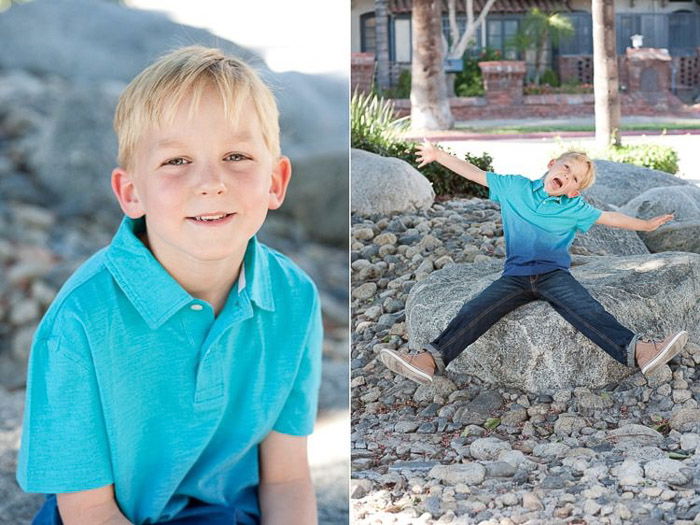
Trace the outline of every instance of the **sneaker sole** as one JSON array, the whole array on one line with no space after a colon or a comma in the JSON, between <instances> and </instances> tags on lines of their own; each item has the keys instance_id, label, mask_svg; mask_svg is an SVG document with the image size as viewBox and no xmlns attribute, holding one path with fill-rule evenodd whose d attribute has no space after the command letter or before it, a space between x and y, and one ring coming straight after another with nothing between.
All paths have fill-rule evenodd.
<instances>
[{"instance_id":1,"label":"sneaker sole","mask_svg":"<svg viewBox=\"0 0 700 525\"><path fill-rule=\"evenodd\" d=\"M432 377L416 367L405 361L400 355L393 351L388 349L382 349L379 358L384 365L392 371L419 384L429 384L433 381Z\"/></svg>"},{"instance_id":2,"label":"sneaker sole","mask_svg":"<svg viewBox=\"0 0 700 525\"><path fill-rule=\"evenodd\" d=\"M642 368L641 370L644 375L651 373L659 367L669 361L678 354L687 342L688 334L686 331L682 331L677 334L659 354Z\"/></svg>"}]
</instances>

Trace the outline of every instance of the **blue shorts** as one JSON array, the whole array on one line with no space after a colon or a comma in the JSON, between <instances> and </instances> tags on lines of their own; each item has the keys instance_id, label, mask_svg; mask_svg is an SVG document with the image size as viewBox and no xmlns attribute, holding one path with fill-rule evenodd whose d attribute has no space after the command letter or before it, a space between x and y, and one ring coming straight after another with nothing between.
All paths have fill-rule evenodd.
<instances>
[{"instance_id":1,"label":"blue shorts","mask_svg":"<svg viewBox=\"0 0 700 525\"><path fill-rule=\"evenodd\" d=\"M220 525L258 525L260 518L233 508L217 505L211 505L193 498L188 505L169 521L160 523L166 523L176 525L195 525L199 524ZM32 521L32 525L63 525L57 506L56 495L50 494L44 504Z\"/></svg>"}]
</instances>

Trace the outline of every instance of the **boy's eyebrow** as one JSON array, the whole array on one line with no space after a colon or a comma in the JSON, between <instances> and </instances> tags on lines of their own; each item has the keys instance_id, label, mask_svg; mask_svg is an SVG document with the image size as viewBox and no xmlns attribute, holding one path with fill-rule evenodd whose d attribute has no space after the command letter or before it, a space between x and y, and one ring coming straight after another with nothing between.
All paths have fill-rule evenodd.
<instances>
[{"instance_id":1,"label":"boy's eyebrow","mask_svg":"<svg viewBox=\"0 0 700 525\"><path fill-rule=\"evenodd\" d=\"M155 145L155 149L167 148L172 147L184 147L187 145L185 143L173 138L167 138L158 141ZM246 132L247 133L234 134L229 136L228 140L239 142L247 142L251 140L252 136L251 134Z\"/></svg>"}]
</instances>

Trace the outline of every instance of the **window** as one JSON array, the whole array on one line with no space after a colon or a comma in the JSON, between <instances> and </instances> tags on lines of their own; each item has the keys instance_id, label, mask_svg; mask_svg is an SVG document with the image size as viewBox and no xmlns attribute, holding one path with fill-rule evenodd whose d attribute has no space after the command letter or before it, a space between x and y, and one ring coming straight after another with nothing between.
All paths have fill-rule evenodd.
<instances>
[{"instance_id":1,"label":"window","mask_svg":"<svg viewBox=\"0 0 700 525\"><path fill-rule=\"evenodd\" d=\"M512 60L518 59L518 51L511 45L511 41L518 31L519 27L519 19L515 18L494 18L487 20L487 46L491 49L500 51L502 55L505 59Z\"/></svg>"},{"instance_id":2,"label":"window","mask_svg":"<svg viewBox=\"0 0 700 525\"><path fill-rule=\"evenodd\" d=\"M361 43L360 48L362 52L369 52L376 53L376 20L374 12L370 13L366 13L360 16L360 35Z\"/></svg>"},{"instance_id":3,"label":"window","mask_svg":"<svg viewBox=\"0 0 700 525\"><path fill-rule=\"evenodd\" d=\"M671 13L668 18L669 50L670 54L677 56L695 56L696 52L695 47L698 41L698 36L697 32L699 15L694 15L689 11L682 10Z\"/></svg>"},{"instance_id":4,"label":"window","mask_svg":"<svg viewBox=\"0 0 700 525\"><path fill-rule=\"evenodd\" d=\"M571 38L560 40L558 51L559 55L593 55L592 18L591 13L582 12L563 13L563 15L571 21L574 29L574 33Z\"/></svg>"}]
</instances>

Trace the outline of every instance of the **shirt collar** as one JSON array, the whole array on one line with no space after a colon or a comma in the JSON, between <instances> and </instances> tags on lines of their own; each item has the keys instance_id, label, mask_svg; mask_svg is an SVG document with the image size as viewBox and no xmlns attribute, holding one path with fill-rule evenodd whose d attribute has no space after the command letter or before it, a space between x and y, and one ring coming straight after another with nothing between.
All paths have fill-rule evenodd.
<instances>
[{"instance_id":1,"label":"shirt collar","mask_svg":"<svg viewBox=\"0 0 700 525\"><path fill-rule=\"evenodd\" d=\"M165 269L137 236L141 232L145 231L145 219L124 218L107 251L107 265L108 269L128 299L152 329L156 329L182 308L195 300ZM274 301L272 295L267 257L257 240L254 236L248 243L237 285L231 289L231 293L237 293L244 297L248 297L259 307L270 311L274 310Z\"/></svg>"},{"instance_id":2,"label":"shirt collar","mask_svg":"<svg viewBox=\"0 0 700 525\"><path fill-rule=\"evenodd\" d=\"M533 193L539 192L542 196L543 200L550 199L557 202L557 203L561 203L563 199L564 199L569 197L561 195L559 196L550 196L544 189L544 177L536 180L532 182L531 186Z\"/></svg>"}]
</instances>

